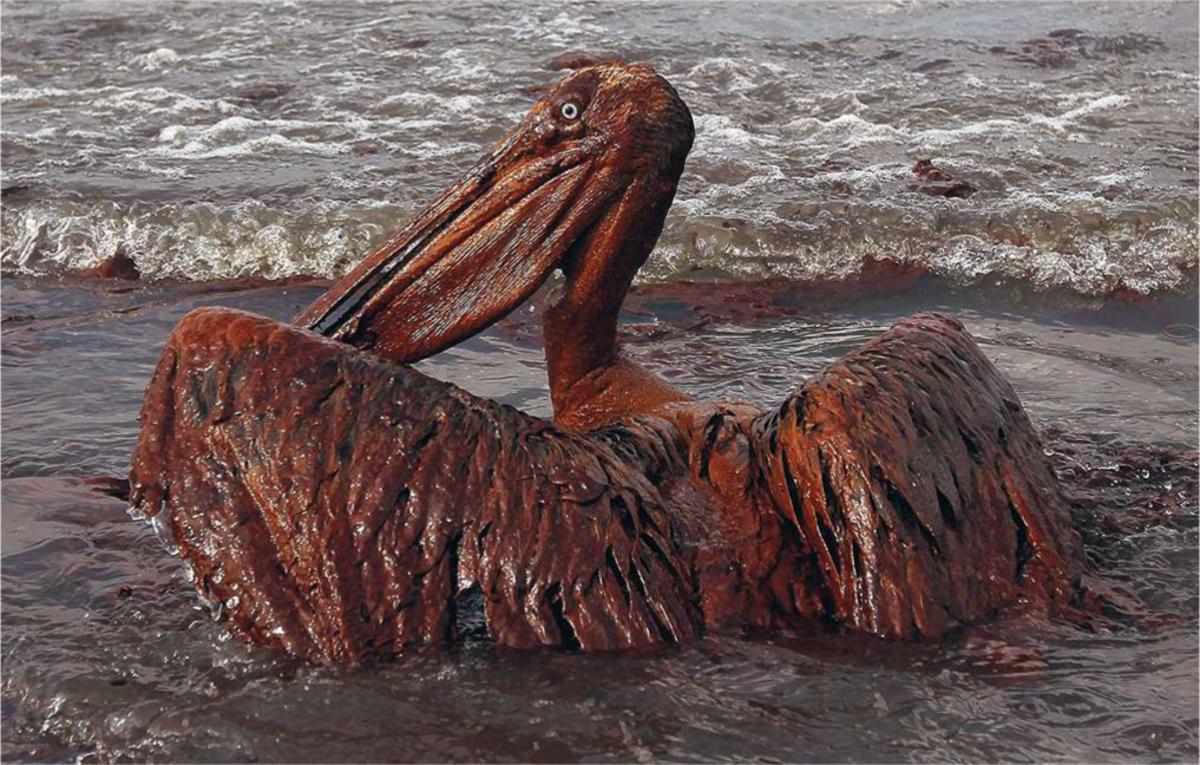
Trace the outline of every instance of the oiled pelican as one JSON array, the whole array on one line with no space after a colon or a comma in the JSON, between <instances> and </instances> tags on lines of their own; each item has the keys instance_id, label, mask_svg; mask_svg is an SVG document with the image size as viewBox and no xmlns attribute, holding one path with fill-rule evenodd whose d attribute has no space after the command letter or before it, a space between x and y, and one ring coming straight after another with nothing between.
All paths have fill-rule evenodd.
<instances>
[{"instance_id":1,"label":"oiled pelican","mask_svg":"<svg viewBox=\"0 0 1200 765\"><path fill-rule=\"evenodd\" d=\"M490 637L503 646L623 649L684 640L702 631L737 627L780 628L814 621L891 638L928 638L1015 610L1060 611L1080 594L1081 553L1064 501L1018 398L955 320L929 314L906 320L817 375L773 410L696 402L620 355L617 317L625 292L658 238L694 136L690 112L672 87L648 66L609 64L579 70L561 80L491 152L405 228L306 309L293 326L225 308L194 310L174 330L147 391L131 478L136 508L165 520L204 595L225 603L230 628L254 641L316 661L361 659L454 639L460 595L478 592ZM404 366L457 343L500 319L531 295L557 267L566 277L545 311L545 347L555 422L551 423L477 397Z\"/></svg>"}]
</instances>

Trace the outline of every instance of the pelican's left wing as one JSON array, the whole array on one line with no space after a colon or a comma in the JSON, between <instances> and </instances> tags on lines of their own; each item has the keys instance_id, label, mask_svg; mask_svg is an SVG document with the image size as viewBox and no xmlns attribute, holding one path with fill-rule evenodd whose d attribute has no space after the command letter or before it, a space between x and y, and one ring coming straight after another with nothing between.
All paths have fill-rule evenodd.
<instances>
[{"instance_id":1,"label":"pelican's left wing","mask_svg":"<svg viewBox=\"0 0 1200 765\"><path fill-rule=\"evenodd\" d=\"M166 525L203 594L223 604L230 627L254 640L315 661L354 660L454 638L463 594L479 592L488 631L497 642L513 646L558 645L594 649L617 649L677 640L694 633L698 622L686 566L678 554L675 534L644 471L620 457L611 444L565 433L544 422L302 329L227 308L191 312L174 330L147 391L131 476L134 508Z\"/></svg>"}]
</instances>

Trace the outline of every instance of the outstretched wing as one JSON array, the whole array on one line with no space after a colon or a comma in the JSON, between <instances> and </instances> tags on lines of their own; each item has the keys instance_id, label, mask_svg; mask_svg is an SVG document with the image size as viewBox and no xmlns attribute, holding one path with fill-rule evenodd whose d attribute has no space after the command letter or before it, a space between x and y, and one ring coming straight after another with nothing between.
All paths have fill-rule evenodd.
<instances>
[{"instance_id":1,"label":"outstretched wing","mask_svg":"<svg viewBox=\"0 0 1200 765\"><path fill-rule=\"evenodd\" d=\"M454 637L459 596L479 588L489 634L499 643L523 648L540 644L615 649L678 640L695 632L697 622L689 580L671 525L649 480L601 442L563 433L546 423L301 329L229 309L201 309L186 316L174 330L147 391L131 476L135 508L165 520L202 593L225 606L231 627L254 640L312 660L355 660Z\"/></svg>"},{"instance_id":2,"label":"outstretched wing","mask_svg":"<svg viewBox=\"0 0 1200 765\"><path fill-rule=\"evenodd\" d=\"M1018 601L1060 605L1070 599L1079 574L1079 541L1055 478L1050 473L1038 438L1013 391L957 321L942 316L922 315L903 321L866 346L836 362L756 424L766 479L774 504L817 561L819 611L854 628L890 637L936 636L955 624L979 621Z\"/></svg>"}]
</instances>

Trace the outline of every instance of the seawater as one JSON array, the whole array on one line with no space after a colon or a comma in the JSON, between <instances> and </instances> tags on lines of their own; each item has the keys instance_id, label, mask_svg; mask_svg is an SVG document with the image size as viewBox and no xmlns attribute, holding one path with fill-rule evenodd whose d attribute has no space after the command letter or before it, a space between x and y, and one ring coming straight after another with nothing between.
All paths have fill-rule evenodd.
<instances>
[{"instance_id":1,"label":"seawater","mask_svg":"<svg viewBox=\"0 0 1200 765\"><path fill-rule=\"evenodd\" d=\"M1054 294L1023 299L925 282L815 308L785 290L777 295L788 316L739 316L717 291L700 304L650 290L636 296L622 322L627 353L697 398L742 400L773 407L812 374L913 311L938 309L960 317L1013 385L1043 435L1047 458L1062 481L1087 550L1091 582L1116 596L1095 629L1023 618L966 629L938 643L906 644L824 634L712 635L676 649L641 655L584 656L542 651L514 654L475 640L437 652L364 668L311 667L231 639L196 593L188 571L145 523L131 522L122 502L97 493L84 478L126 474L143 390L170 329L187 310L224 304L286 320L319 294L322 286L167 285L130 290L126 285L12 276L3 281L3 604L2 750L5 760L322 761L1067 761L1194 760L1197 755L1197 350L1193 298L1103 303ZM538 415L550 414L535 302L498 326L418 365L425 373Z\"/></svg>"},{"instance_id":2,"label":"seawater","mask_svg":"<svg viewBox=\"0 0 1200 765\"><path fill-rule=\"evenodd\" d=\"M1185 3L521 4L3 2L0 86L3 424L1 757L11 761L579 761L1061 761L1196 760L1197 752L1197 241L1197 8ZM602 656L502 652L483 640L362 669L310 667L230 639L150 525L131 522L121 502L96 492L86 479L126 474L143 390L170 329L188 309L219 303L287 320L321 291L323 283L260 280L339 274L467 167L557 75L555 58L580 52L651 62L678 87L696 115L697 142L665 232L622 319L626 352L693 395L773 406L821 368L915 310L943 310L961 318L1022 397L1070 500L1094 581L1115 597L1094 630L1024 618L966 629L937 644L899 644L825 634L715 635L661 654ZM542 417L550 414L535 300L496 327L419 365L427 373ZM913 165L924 158L977 188L968 198L938 199L913 190ZM139 283L78 275L123 246L144 274Z\"/></svg>"},{"instance_id":3,"label":"seawater","mask_svg":"<svg viewBox=\"0 0 1200 765\"><path fill-rule=\"evenodd\" d=\"M1175 290L1190 284L1197 261L1197 10L1189 3L975 3L971 2L523 4L457 3L438 11L425 4L118 2L6 2L0 106L3 112L3 265L9 272L44 273L92 266L124 244L146 276L191 279L340 274L450 182L526 111L539 90L557 78L556 59L575 52L651 63L678 88L694 113L698 135L675 206L643 280L792 278L819 279L856 275L870 260L911 263L960 282L1006 279L1094 294ZM914 191L913 165L923 158L977 188L968 198L938 199Z\"/></svg>"}]
</instances>

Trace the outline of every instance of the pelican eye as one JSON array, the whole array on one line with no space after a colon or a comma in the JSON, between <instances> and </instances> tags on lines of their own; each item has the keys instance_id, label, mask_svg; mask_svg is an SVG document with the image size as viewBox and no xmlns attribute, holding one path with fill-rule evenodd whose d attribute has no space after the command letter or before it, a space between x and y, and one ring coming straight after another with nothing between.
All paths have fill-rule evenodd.
<instances>
[{"instance_id":1,"label":"pelican eye","mask_svg":"<svg viewBox=\"0 0 1200 765\"><path fill-rule=\"evenodd\" d=\"M575 102L568 101L561 104L560 111L562 117L568 120L574 120L578 118L580 113L580 108Z\"/></svg>"}]
</instances>

